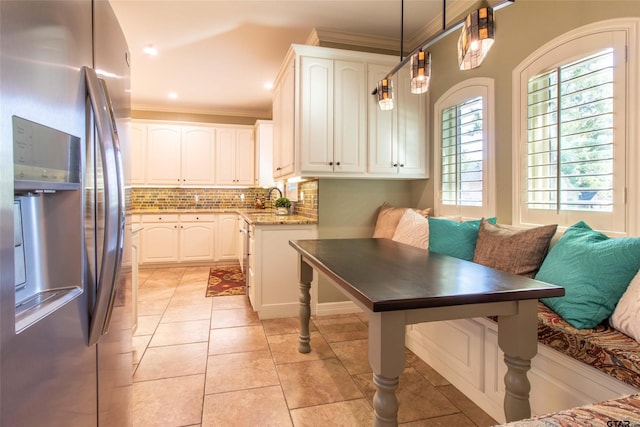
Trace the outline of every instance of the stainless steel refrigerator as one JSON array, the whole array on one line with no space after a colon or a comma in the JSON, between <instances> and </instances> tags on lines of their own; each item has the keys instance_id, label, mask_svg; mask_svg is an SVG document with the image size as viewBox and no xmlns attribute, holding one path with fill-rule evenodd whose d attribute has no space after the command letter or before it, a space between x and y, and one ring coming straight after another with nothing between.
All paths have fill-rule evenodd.
<instances>
[{"instance_id":1,"label":"stainless steel refrigerator","mask_svg":"<svg viewBox=\"0 0 640 427\"><path fill-rule=\"evenodd\" d=\"M107 0L0 0L0 426L131 426L130 402L132 383L131 278L128 170L128 122L130 118L129 54L126 41Z\"/></svg>"}]
</instances>

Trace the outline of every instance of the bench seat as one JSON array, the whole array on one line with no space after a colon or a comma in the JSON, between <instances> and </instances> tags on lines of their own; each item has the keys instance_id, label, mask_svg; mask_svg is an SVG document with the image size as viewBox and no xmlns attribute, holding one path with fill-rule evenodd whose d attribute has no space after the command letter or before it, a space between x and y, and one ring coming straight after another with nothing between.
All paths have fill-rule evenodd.
<instances>
[{"instance_id":1,"label":"bench seat","mask_svg":"<svg viewBox=\"0 0 640 427\"><path fill-rule=\"evenodd\" d=\"M552 310L542 303L538 303L538 338L540 342L558 351L597 369L611 376L636 388L640 389L640 343L604 323L592 329L577 329L570 325Z\"/></svg>"}]
</instances>

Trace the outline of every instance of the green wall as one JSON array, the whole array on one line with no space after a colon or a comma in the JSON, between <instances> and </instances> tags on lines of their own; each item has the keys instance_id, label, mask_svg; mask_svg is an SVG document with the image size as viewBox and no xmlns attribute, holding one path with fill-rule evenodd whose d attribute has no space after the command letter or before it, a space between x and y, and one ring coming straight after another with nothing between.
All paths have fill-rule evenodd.
<instances>
[{"instance_id":1,"label":"green wall","mask_svg":"<svg viewBox=\"0 0 640 427\"><path fill-rule=\"evenodd\" d=\"M319 238L346 238L371 237L374 229L379 206L385 202L395 206L411 206L411 194L410 181L398 180L356 180L334 179L320 179L318 190L318 219L319 223L318 230ZM318 302L323 303L347 300L342 294L323 278L321 278L318 289Z\"/></svg>"}]
</instances>

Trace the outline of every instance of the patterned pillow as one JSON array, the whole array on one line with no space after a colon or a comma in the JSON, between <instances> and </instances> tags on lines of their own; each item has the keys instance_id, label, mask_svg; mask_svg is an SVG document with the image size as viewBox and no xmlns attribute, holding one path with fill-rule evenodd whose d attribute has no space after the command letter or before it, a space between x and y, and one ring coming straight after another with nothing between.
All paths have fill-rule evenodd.
<instances>
[{"instance_id":1,"label":"patterned pillow","mask_svg":"<svg viewBox=\"0 0 640 427\"><path fill-rule=\"evenodd\" d=\"M483 219L480 225L473 258L473 262L508 272L533 278L541 265L548 250L551 239L557 230L557 225L547 225L530 229L518 230L492 224Z\"/></svg>"},{"instance_id":2,"label":"patterned pillow","mask_svg":"<svg viewBox=\"0 0 640 427\"><path fill-rule=\"evenodd\" d=\"M459 222L449 219L429 217L429 251L439 253L462 259L469 261L473 261L474 252L480 224L482 220L474 220L463 222ZM497 218L489 218L489 222L495 224Z\"/></svg>"},{"instance_id":3,"label":"patterned pillow","mask_svg":"<svg viewBox=\"0 0 640 427\"><path fill-rule=\"evenodd\" d=\"M568 228L562 236L549 252L535 277L536 279L565 287L565 297L545 298L540 300L576 328L593 328L612 314L617 303L640 268L640 238L612 238L593 230L585 223L581 221Z\"/></svg>"},{"instance_id":4,"label":"patterned pillow","mask_svg":"<svg viewBox=\"0 0 640 427\"><path fill-rule=\"evenodd\" d=\"M428 249L429 239L429 226L428 219L411 209L407 209L400 220L393 236L392 240L414 246L424 249Z\"/></svg>"},{"instance_id":5,"label":"patterned pillow","mask_svg":"<svg viewBox=\"0 0 640 427\"><path fill-rule=\"evenodd\" d=\"M383 238L392 239L401 218L408 208L404 207L394 207L385 202L380 208L379 211L373 235L374 238ZM432 209L429 208L425 209L413 209L419 214L425 217L429 216Z\"/></svg>"},{"instance_id":6,"label":"patterned pillow","mask_svg":"<svg viewBox=\"0 0 640 427\"><path fill-rule=\"evenodd\" d=\"M636 340L640 344L640 270L634 277L618 303L610 319L610 325L614 328Z\"/></svg>"}]
</instances>

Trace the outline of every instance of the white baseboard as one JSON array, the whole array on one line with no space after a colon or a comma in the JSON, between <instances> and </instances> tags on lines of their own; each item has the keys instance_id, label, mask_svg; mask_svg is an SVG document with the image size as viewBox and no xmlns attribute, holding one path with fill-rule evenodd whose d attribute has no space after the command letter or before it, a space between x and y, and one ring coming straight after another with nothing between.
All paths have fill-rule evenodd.
<instances>
[{"instance_id":1,"label":"white baseboard","mask_svg":"<svg viewBox=\"0 0 640 427\"><path fill-rule=\"evenodd\" d=\"M262 305L259 310L258 315L261 320L268 319L280 318L295 317L299 316L300 303L287 303L285 304L276 304Z\"/></svg>"},{"instance_id":2,"label":"white baseboard","mask_svg":"<svg viewBox=\"0 0 640 427\"><path fill-rule=\"evenodd\" d=\"M350 301L342 301L344 302L321 303L316 304L316 316L322 316L344 314L358 313L363 312L357 305Z\"/></svg>"}]
</instances>

